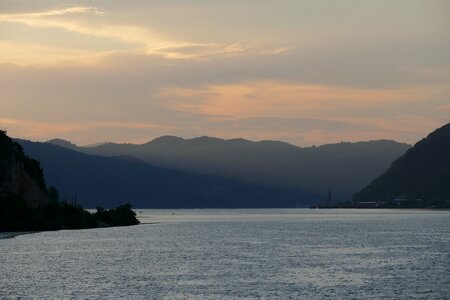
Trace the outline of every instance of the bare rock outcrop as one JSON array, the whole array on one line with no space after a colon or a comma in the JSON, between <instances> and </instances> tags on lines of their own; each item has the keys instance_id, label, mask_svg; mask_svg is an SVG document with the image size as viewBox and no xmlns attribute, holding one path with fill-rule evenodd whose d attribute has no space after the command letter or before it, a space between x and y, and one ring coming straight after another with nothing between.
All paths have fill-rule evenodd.
<instances>
[{"instance_id":1,"label":"bare rock outcrop","mask_svg":"<svg viewBox=\"0 0 450 300\"><path fill-rule=\"evenodd\" d=\"M4 131L0 131L0 198L16 197L20 197L25 200L30 207L37 207L47 204L49 200L47 189L39 162L24 155L23 151L21 146L10 139Z\"/></svg>"}]
</instances>

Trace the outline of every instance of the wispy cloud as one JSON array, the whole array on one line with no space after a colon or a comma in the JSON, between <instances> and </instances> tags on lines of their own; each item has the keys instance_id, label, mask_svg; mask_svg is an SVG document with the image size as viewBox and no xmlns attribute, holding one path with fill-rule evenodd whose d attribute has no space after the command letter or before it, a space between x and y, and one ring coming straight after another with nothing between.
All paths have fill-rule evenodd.
<instances>
[{"instance_id":1,"label":"wispy cloud","mask_svg":"<svg viewBox=\"0 0 450 300\"><path fill-rule=\"evenodd\" d=\"M58 16L70 14L84 14L103 15L104 13L100 11L95 7L77 6L79 7L68 7L70 8L51 10L38 12L26 13L20 13L0 14L0 20L3 21L12 21L12 22L29 19L34 18L40 18L52 16Z\"/></svg>"},{"instance_id":2,"label":"wispy cloud","mask_svg":"<svg viewBox=\"0 0 450 300\"><path fill-rule=\"evenodd\" d=\"M437 107L438 110L446 111L450 111L450 103L449 105L445 105Z\"/></svg>"},{"instance_id":3,"label":"wispy cloud","mask_svg":"<svg viewBox=\"0 0 450 300\"><path fill-rule=\"evenodd\" d=\"M257 6L251 1L128 1L102 1L73 2L78 1L6 1L0 12L0 114L2 120L15 136L43 139L58 136L86 143L106 140L131 141L166 134L189 136L209 134L224 137L235 137L280 139L304 145L344 140L391 138L409 142L415 142L427 132L449 120L450 87L448 10L404 0L394 7L375 1L361 5L353 1L328 3L301 1L290 1L284 5L275 5L273 1L260 1ZM36 9L50 3L56 5L46 9Z\"/></svg>"},{"instance_id":4,"label":"wispy cloud","mask_svg":"<svg viewBox=\"0 0 450 300\"><path fill-rule=\"evenodd\" d=\"M29 43L7 42L0 41L0 63L10 64L10 63L22 66L47 66L70 65L90 65L94 64L105 55L111 52L99 52L83 49L75 49L42 45Z\"/></svg>"},{"instance_id":5,"label":"wispy cloud","mask_svg":"<svg viewBox=\"0 0 450 300\"><path fill-rule=\"evenodd\" d=\"M157 95L164 100L168 108L177 111L210 116L210 124L222 124L218 127L213 127L213 132L222 136L229 137L238 132L248 137L273 138L282 135L284 140L302 144L317 144L347 140L351 141L386 138L413 143L420 135L421 136L445 122L445 118L438 119L435 115L427 116L421 113L419 107L427 108L434 101L445 101L450 90L450 85L422 85L380 89L356 88L271 81L254 81L235 84L215 85L193 88L174 87L164 89Z\"/></svg>"},{"instance_id":6,"label":"wispy cloud","mask_svg":"<svg viewBox=\"0 0 450 300\"><path fill-rule=\"evenodd\" d=\"M274 81L255 81L235 84L212 85L194 88L187 88L173 87L163 89L158 96L167 100L168 107L175 110L213 115L221 115L238 117L297 116L307 117L312 116L320 118L351 114L359 112L373 114L372 109L386 111L394 107L398 109L427 102L434 99L446 99L446 93L450 93L450 85L421 85L404 87L380 89L369 89L307 84L301 83L290 83Z\"/></svg>"},{"instance_id":7,"label":"wispy cloud","mask_svg":"<svg viewBox=\"0 0 450 300\"><path fill-rule=\"evenodd\" d=\"M0 22L6 22L23 24L35 28L56 28L90 37L105 38L123 42L126 46L121 49L112 49L108 51L95 51L97 59L112 53L124 53L140 55L155 55L170 59L191 59L202 58L220 55L235 55L245 53L254 53L268 55L276 55L287 51L287 48L280 47L274 48L257 46L253 43L246 42L226 43L204 43L172 39L159 33L154 29L143 26L116 23L108 19L102 18L108 14L95 7L79 6L61 9L27 13L0 14ZM28 64L34 60L26 59L31 56L40 56L40 49L45 48L54 53L57 62L75 60L80 62L86 55L82 51L75 49L65 49L40 45L26 45L24 51L18 51L14 56L6 49L2 51L3 60L7 60L12 63L17 63L21 65ZM21 48L23 44L3 41L10 48ZM52 59L38 60L42 63L46 63ZM81 18L69 17L69 15L76 16L88 16ZM23 52L23 56L18 55Z\"/></svg>"}]
</instances>

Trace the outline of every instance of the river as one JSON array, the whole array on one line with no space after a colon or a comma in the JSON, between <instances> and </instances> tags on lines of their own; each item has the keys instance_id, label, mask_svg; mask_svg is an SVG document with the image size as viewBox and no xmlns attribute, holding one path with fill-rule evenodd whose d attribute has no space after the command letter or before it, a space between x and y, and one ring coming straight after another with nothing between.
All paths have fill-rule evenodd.
<instances>
[{"instance_id":1,"label":"river","mask_svg":"<svg viewBox=\"0 0 450 300\"><path fill-rule=\"evenodd\" d=\"M137 210L142 225L137 226L80 230L67 230L20 235L10 239L0 239L0 299L32 298L45 299L182 299L186 298L203 299L335 299L339 298L372 299L388 298L393 299L444 299L450 295L450 211L412 210L381 210L256 209L212 210Z\"/></svg>"}]
</instances>

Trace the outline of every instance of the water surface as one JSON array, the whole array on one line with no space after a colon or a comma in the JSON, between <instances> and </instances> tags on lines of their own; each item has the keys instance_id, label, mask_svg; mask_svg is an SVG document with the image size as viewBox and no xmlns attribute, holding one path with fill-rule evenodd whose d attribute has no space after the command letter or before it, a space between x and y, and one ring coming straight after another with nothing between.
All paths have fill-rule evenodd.
<instances>
[{"instance_id":1,"label":"water surface","mask_svg":"<svg viewBox=\"0 0 450 300\"><path fill-rule=\"evenodd\" d=\"M256 210L140 210L139 217L145 224L131 227L45 232L0 240L0 298L75 298L92 299L207 298L232 299L236 298L297 299L349 298L446 299L450 296L450 211L382 210L319 210L297 209L260 209Z\"/></svg>"}]
</instances>

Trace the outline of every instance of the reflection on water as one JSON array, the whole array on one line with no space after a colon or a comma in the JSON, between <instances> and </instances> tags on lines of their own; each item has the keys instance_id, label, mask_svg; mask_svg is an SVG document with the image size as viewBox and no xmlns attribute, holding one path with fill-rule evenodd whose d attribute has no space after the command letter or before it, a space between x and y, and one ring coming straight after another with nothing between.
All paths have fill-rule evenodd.
<instances>
[{"instance_id":1,"label":"reflection on water","mask_svg":"<svg viewBox=\"0 0 450 300\"><path fill-rule=\"evenodd\" d=\"M178 298L313 298L412 298L441 299L449 296L450 287L450 211L355 210L327 210L285 209L279 210L143 210L138 215L144 224L132 227L46 232L0 240L0 298L85 298L94 299L115 298L119 299Z\"/></svg>"}]
</instances>

